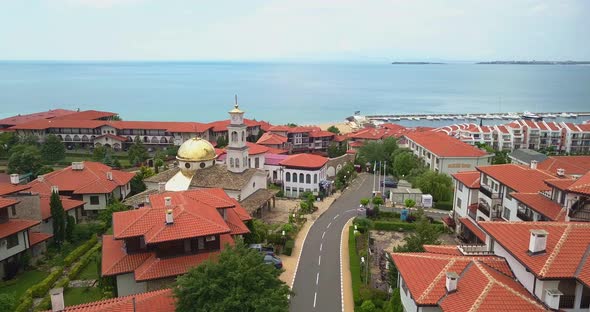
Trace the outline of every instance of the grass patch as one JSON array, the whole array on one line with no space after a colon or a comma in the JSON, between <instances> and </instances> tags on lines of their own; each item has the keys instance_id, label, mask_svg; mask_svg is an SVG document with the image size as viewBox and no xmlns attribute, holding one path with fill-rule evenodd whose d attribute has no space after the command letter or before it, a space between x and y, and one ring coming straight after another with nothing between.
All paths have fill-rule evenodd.
<instances>
[{"instance_id":1,"label":"grass patch","mask_svg":"<svg viewBox=\"0 0 590 312\"><path fill-rule=\"evenodd\" d=\"M27 271L20 274L14 279L4 282L0 283L0 293L7 294L13 294L16 299L20 298L28 288L38 283L46 277L48 273L36 270L30 270L32 271Z\"/></svg>"},{"instance_id":2,"label":"grass patch","mask_svg":"<svg viewBox=\"0 0 590 312\"><path fill-rule=\"evenodd\" d=\"M83 269L80 273L77 279L82 280L94 280L98 279L99 275L98 272L96 255L94 255L91 259L90 261Z\"/></svg>"},{"instance_id":3,"label":"grass patch","mask_svg":"<svg viewBox=\"0 0 590 312\"><path fill-rule=\"evenodd\" d=\"M94 287L82 287L78 288L68 288L64 293L64 297L65 305L68 306L75 305L101 300L102 296L102 292L100 288Z\"/></svg>"},{"instance_id":4,"label":"grass patch","mask_svg":"<svg viewBox=\"0 0 590 312\"><path fill-rule=\"evenodd\" d=\"M349 237L348 241L350 264L350 269L354 301L356 306L361 304L360 291L361 282L360 263L360 259L357 253L356 244L356 240L354 232L354 226L350 226L349 231Z\"/></svg>"}]
</instances>

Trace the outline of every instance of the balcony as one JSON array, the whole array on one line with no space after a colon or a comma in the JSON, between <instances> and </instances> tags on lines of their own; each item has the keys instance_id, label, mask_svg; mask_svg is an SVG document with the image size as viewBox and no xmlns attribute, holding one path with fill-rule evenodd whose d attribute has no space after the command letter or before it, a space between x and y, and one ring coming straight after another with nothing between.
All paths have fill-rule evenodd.
<instances>
[{"instance_id":1,"label":"balcony","mask_svg":"<svg viewBox=\"0 0 590 312\"><path fill-rule=\"evenodd\" d=\"M559 308L562 309L574 309L575 295L563 295L560 297L559 304Z\"/></svg>"},{"instance_id":2,"label":"balcony","mask_svg":"<svg viewBox=\"0 0 590 312\"><path fill-rule=\"evenodd\" d=\"M479 203L477 209L481 212L486 216L490 216L490 210L488 206L481 203Z\"/></svg>"},{"instance_id":3,"label":"balcony","mask_svg":"<svg viewBox=\"0 0 590 312\"><path fill-rule=\"evenodd\" d=\"M488 186L484 184L482 184L479 189L481 193L482 193L491 199L500 199L502 194L498 193L499 192L494 192L494 190Z\"/></svg>"},{"instance_id":4,"label":"balcony","mask_svg":"<svg viewBox=\"0 0 590 312\"><path fill-rule=\"evenodd\" d=\"M517 217L523 221L533 221L533 220L532 216L527 215L526 213L519 211L517 211Z\"/></svg>"},{"instance_id":5,"label":"balcony","mask_svg":"<svg viewBox=\"0 0 590 312\"><path fill-rule=\"evenodd\" d=\"M487 246L486 245L474 244L462 244L458 246L458 249L465 255L489 255L493 254L493 252L488 250Z\"/></svg>"}]
</instances>

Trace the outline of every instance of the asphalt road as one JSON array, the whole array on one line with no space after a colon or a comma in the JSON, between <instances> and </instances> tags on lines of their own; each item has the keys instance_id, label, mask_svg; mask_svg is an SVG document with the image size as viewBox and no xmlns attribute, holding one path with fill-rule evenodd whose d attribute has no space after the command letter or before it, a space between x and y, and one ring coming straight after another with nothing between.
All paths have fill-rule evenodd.
<instances>
[{"instance_id":1,"label":"asphalt road","mask_svg":"<svg viewBox=\"0 0 590 312\"><path fill-rule=\"evenodd\" d=\"M294 294L291 298L290 311L314 311L339 312L343 311L342 304L340 247L341 235L344 226L350 218L356 216L356 209L359 205L360 198L371 196L372 186L372 176L363 172L349 187L311 227L305 240L294 282L293 288Z\"/></svg>"}]
</instances>

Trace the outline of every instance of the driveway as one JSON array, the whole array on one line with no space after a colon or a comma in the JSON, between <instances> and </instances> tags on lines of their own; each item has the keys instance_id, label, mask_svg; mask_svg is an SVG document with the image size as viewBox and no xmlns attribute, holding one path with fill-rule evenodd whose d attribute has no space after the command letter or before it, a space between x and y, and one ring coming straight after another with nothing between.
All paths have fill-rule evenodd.
<instances>
[{"instance_id":1,"label":"driveway","mask_svg":"<svg viewBox=\"0 0 590 312\"><path fill-rule=\"evenodd\" d=\"M311 227L304 243L293 287L294 294L291 299L290 311L325 311L342 312L341 267L340 250L341 234L344 226L352 217L356 216L356 209L359 205L360 197L371 197L372 185L372 175L364 173L359 175L349 187Z\"/></svg>"}]
</instances>

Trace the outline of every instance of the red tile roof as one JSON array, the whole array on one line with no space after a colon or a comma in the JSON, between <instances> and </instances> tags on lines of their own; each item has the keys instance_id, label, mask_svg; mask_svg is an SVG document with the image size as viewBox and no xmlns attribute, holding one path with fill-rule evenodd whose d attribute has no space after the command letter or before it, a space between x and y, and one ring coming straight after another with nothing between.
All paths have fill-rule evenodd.
<instances>
[{"instance_id":1,"label":"red tile roof","mask_svg":"<svg viewBox=\"0 0 590 312\"><path fill-rule=\"evenodd\" d=\"M426 132L416 132L403 134L405 137L426 149L439 157L482 157L488 155L486 152L471 145L463 142L455 138L440 132L435 132L430 131Z\"/></svg>"},{"instance_id":2,"label":"red tile roof","mask_svg":"<svg viewBox=\"0 0 590 312\"><path fill-rule=\"evenodd\" d=\"M118 141L122 142L126 142L127 141L127 137L119 136L111 134L104 134L106 135L101 135L96 137L95 140L98 139L105 137Z\"/></svg>"},{"instance_id":3,"label":"red tile roof","mask_svg":"<svg viewBox=\"0 0 590 312\"><path fill-rule=\"evenodd\" d=\"M40 202L41 216L43 220L45 220L51 217L50 198L52 196L45 194L40 194ZM76 200L64 196L60 196L60 197L64 211L68 211L75 208L83 206L85 203L84 201Z\"/></svg>"},{"instance_id":4,"label":"red tile roof","mask_svg":"<svg viewBox=\"0 0 590 312\"><path fill-rule=\"evenodd\" d=\"M353 141L355 142L350 142L349 145L351 147L361 147L365 144L361 141Z\"/></svg>"},{"instance_id":5,"label":"red tile roof","mask_svg":"<svg viewBox=\"0 0 590 312\"><path fill-rule=\"evenodd\" d=\"M271 126L268 130L268 131L273 132L288 132L291 127L284 125L274 125L276 126Z\"/></svg>"},{"instance_id":6,"label":"red tile roof","mask_svg":"<svg viewBox=\"0 0 590 312\"><path fill-rule=\"evenodd\" d=\"M22 115L18 115L1 119L0 120L0 125L17 125L28 122L41 119L48 119L55 118L61 116L70 114L75 113L75 111L62 109L56 109L48 111Z\"/></svg>"},{"instance_id":7,"label":"red tile roof","mask_svg":"<svg viewBox=\"0 0 590 312\"><path fill-rule=\"evenodd\" d=\"M45 241L53 237L55 235L51 234L38 232L29 232L29 236L30 246L33 246L40 243Z\"/></svg>"},{"instance_id":8,"label":"red tile roof","mask_svg":"<svg viewBox=\"0 0 590 312\"><path fill-rule=\"evenodd\" d=\"M314 169L318 169L322 167L327 163L328 159L322 156L311 154L294 154L296 155L291 155L284 160L280 161L280 165L288 167L297 168Z\"/></svg>"},{"instance_id":9,"label":"red tile roof","mask_svg":"<svg viewBox=\"0 0 590 312\"><path fill-rule=\"evenodd\" d=\"M462 171L464 172L459 172L451 175L454 177L454 178L463 184L468 188L474 189L478 189L480 186L480 175L481 175L479 171Z\"/></svg>"},{"instance_id":10,"label":"red tile roof","mask_svg":"<svg viewBox=\"0 0 590 312\"><path fill-rule=\"evenodd\" d=\"M268 154L288 154L288 151L286 150L280 149L269 147L268 150Z\"/></svg>"},{"instance_id":11,"label":"red tile roof","mask_svg":"<svg viewBox=\"0 0 590 312\"><path fill-rule=\"evenodd\" d=\"M384 123L386 124L381 124L380 127L385 129L397 131L401 130L405 130L407 128L405 127L397 124L389 123Z\"/></svg>"},{"instance_id":12,"label":"red tile roof","mask_svg":"<svg viewBox=\"0 0 590 312\"><path fill-rule=\"evenodd\" d=\"M24 231L34 226L39 225L40 221L29 220L23 219L9 219L9 221L4 223L0 223L0 238L4 238L19 232Z\"/></svg>"},{"instance_id":13,"label":"red tile roof","mask_svg":"<svg viewBox=\"0 0 590 312\"><path fill-rule=\"evenodd\" d=\"M109 126L120 130L131 129L163 130L167 132L201 133L206 131L212 127L208 125L194 122L170 122L148 121L114 121L92 120L79 120L57 119L47 120L43 119L21 124L10 128L12 130L26 129L33 130L40 130L52 128L70 128L93 129L99 128L105 126Z\"/></svg>"},{"instance_id":14,"label":"red tile roof","mask_svg":"<svg viewBox=\"0 0 590 312\"><path fill-rule=\"evenodd\" d=\"M381 140L390 137L400 137L403 133L407 132L407 128L402 128L393 130L382 128L367 128L348 134L349 139L350 138L364 140Z\"/></svg>"},{"instance_id":15,"label":"red tile roof","mask_svg":"<svg viewBox=\"0 0 590 312\"><path fill-rule=\"evenodd\" d=\"M435 305L446 295L445 278L446 272L453 272L460 274L467 268L475 263L484 263L505 275L513 277L510 269L507 263L503 258L492 256L487 256L475 257L428 253L392 253L391 255L394 262L413 298L417 305Z\"/></svg>"},{"instance_id":16,"label":"red tile roof","mask_svg":"<svg viewBox=\"0 0 590 312\"><path fill-rule=\"evenodd\" d=\"M15 205L20 202L18 201L13 199L7 198L1 198L0 196L0 208L3 208L8 207L14 205Z\"/></svg>"},{"instance_id":17,"label":"red tile roof","mask_svg":"<svg viewBox=\"0 0 590 312\"><path fill-rule=\"evenodd\" d=\"M462 254L458 249L456 245L423 245L423 247L425 251L430 253L439 254L452 255L461 256Z\"/></svg>"},{"instance_id":18,"label":"red tile roof","mask_svg":"<svg viewBox=\"0 0 590 312\"><path fill-rule=\"evenodd\" d=\"M6 195L18 192L25 190L30 189L30 186L26 185L15 185L8 183L0 183L0 196Z\"/></svg>"},{"instance_id":19,"label":"red tile roof","mask_svg":"<svg viewBox=\"0 0 590 312\"><path fill-rule=\"evenodd\" d=\"M507 186L513 190L518 192L531 193L535 193L544 190L549 190L550 188L543 182L547 179L552 179L556 177L543 171L532 169L526 166L514 164L503 164L499 165L480 166L475 169L486 174L495 180Z\"/></svg>"},{"instance_id":20,"label":"red tile roof","mask_svg":"<svg viewBox=\"0 0 590 312\"><path fill-rule=\"evenodd\" d=\"M577 180L567 188L568 191L577 193L585 195L590 195L590 172L588 172Z\"/></svg>"},{"instance_id":21,"label":"red tile roof","mask_svg":"<svg viewBox=\"0 0 590 312\"><path fill-rule=\"evenodd\" d=\"M115 188L126 185L134 177L134 173L116 170L101 163L96 162L84 161L84 170L73 170L71 166L65 168L60 170L49 173L43 176L42 181L39 178L29 183L32 191L42 194L51 194L51 186L58 186L59 191L70 191L76 194L107 194L112 192ZM113 180L107 180L107 172L112 172Z\"/></svg>"},{"instance_id":22,"label":"red tile roof","mask_svg":"<svg viewBox=\"0 0 590 312\"><path fill-rule=\"evenodd\" d=\"M112 117L117 115L117 113L108 112L104 111L88 110L85 111L75 112L54 118L55 119L81 120L94 120L107 117Z\"/></svg>"},{"instance_id":23,"label":"red tile roof","mask_svg":"<svg viewBox=\"0 0 590 312\"><path fill-rule=\"evenodd\" d=\"M187 273L190 268L197 266L207 260L212 260L217 258L220 252L216 251L217 252L209 252L183 256L170 258L157 258L154 254L138 267L135 271L134 276L136 281L139 282L156 279L175 276Z\"/></svg>"},{"instance_id":24,"label":"red tile roof","mask_svg":"<svg viewBox=\"0 0 590 312\"><path fill-rule=\"evenodd\" d=\"M334 141L337 142L342 142L347 140L349 138L345 135L337 135L334 137Z\"/></svg>"},{"instance_id":25,"label":"red tile roof","mask_svg":"<svg viewBox=\"0 0 590 312\"><path fill-rule=\"evenodd\" d=\"M590 171L590 156L550 156L543 161L538 163L537 168L543 170L547 171L553 174L557 173L557 169L564 169L566 175L582 175Z\"/></svg>"},{"instance_id":26,"label":"red tile roof","mask_svg":"<svg viewBox=\"0 0 590 312\"><path fill-rule=\"evenodd\" d=\"M470 219L466 217L462 217L464 218L459 218L460 223L461 223L467 227L480 241L485 242L486 240L486 236L484 232Z\"/></svg>"},{"instance_id":27,"label":"red tile roof","mask_svg":"<svg viewBox=\"0 0 590 312\"><path fill-rule=\"evenodd\" d=\"M576 278L590 287L590 280L584 275L580 275L579 268L590 267L587 255L590 249L590 223L560 222L479 222L480 226L499 244L536 276L541 279ZM530 255L528 251L531 230L544 230L548 233L545 253ZM588 270L580 270L585 272Z\"/></svg>"},{"instance_id":28,"label":"red tile roof","mask_svg":"<svg viewBox=\"0 0 590 312\"><path fill-rule=\"evenodd\" d=\"M215 132L220 132L227 131L227 127L230 123L230 119L225 120L215 121L207 124L209 128L210 128ZM245 125L248 127L254 127L258 126L262 128L267 126L269 125L267 122L263 121L258 121L244 118L243 120Z\"/></svg>"},{"instance_id":29,"label":"red tile roof","mask_svg":"<svg viewBox=\"0 0 590 312\"><path fill-rule=\"evenodd\" d=\"M102 242L102 253L101 272L102 276L109 276L132 272L140 266L145 261L153 254L147 252L141 253L142 252L137 253L127 254L123 240L115 240L113 235L103 235Z\"/></svg>"},{"instance_id":30,"label":"red tile roof","mask_svg":"<svg viewBox=\"0 0 590 312\"><path fill-rule=\"evenodd\" d=\"M570 186L577 180L575 179L566 179L557 178L553 179L548 179L544 182L550 186L555 187L561 190L565 190Z\"/></svg>"},{"instance_id":31,"label":"red tile roof","mask_svg":"<svg viewBox=\"0 0 590 312\"><path fill-rule=\"evenodd\" d=\"M266 132L260 138L257 142L257 144L266 145L281 145L287 142L288 138L274 133Z\"/></svg>"},{"instance_id":32,"label":"red tile roof","mask_svg":"<svg viewBox=\"0 0 590 312\"><path fill-rule=\"evenodd\" d=\"M120 297L92 302L79 305L69 306L65 307L64 312L175 312L175 299L171 289L164 289L155 291Z\"/></svg>"},{"instance_id":33,"label":"red tile roof","mask_svg":"<svg viewBox=\"0 0 590 312\"><path fill-rule=\"evenodd\" d=\"M259 144L248 142L246 142L246 146L247 145L249 149L248 151L249 155L256 155L263 154L269 152L269 148L265 146Z\"/></svg>"},{"instance_id":34,"label":"red tile roof","mask_svg":"<svg viewBox=\"0 0 590 312\"><path fill-rule=\"evenodd\" d=\"M328 131L324 131L320 130L321 131L313 131L309 133L309 137L312 138L329 137L333 137L336 135L333 133Z\"/></svg>"},{"instance_id":35,"label":"red tile roof","mask_svg":"<svg viewBox=\"0 0 590 312\"><path fill-rule=\"evenodd\" d=\"M544 196L538 193L511 193L512 197L516 199L520 202L539 213L546 217L552 221L565 221L566 209L561 207L559 204Z\"/></svg>"}]
</instances>

